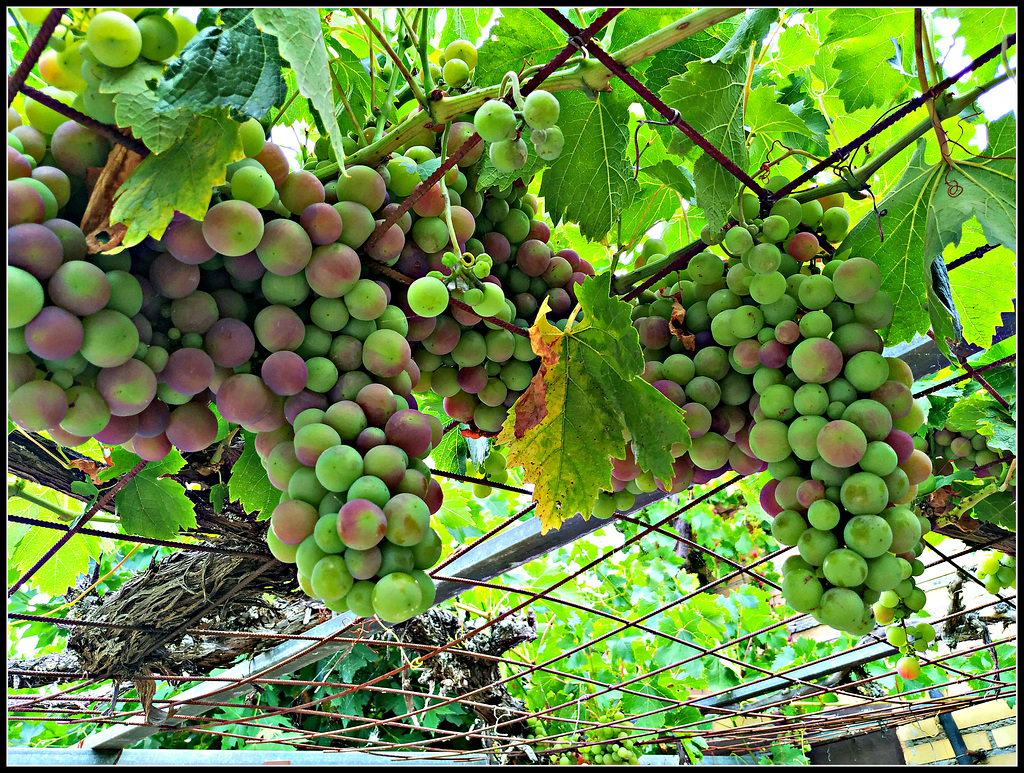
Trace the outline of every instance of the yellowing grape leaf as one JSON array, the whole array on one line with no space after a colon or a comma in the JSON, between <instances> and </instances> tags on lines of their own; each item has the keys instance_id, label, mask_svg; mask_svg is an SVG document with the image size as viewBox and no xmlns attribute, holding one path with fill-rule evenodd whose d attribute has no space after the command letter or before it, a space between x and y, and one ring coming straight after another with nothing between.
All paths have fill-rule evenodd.
<instances>
[{"instance_id":1,"label":"yellowing grape leaf","mask_svg":"<svg viewBox=\"0 0 1024 773\"><path fill-rule=\"evenodd\" d=\"M138 243L148 234L159 240L177 210L197 220L202 220L208 208L213 187L225 183L227 165L243 156L238 123L227 116L225 111L221 116L198 115L181 138L165 151L148 155L121 187L110 215L110 222L125 222L128 231L122 243L126 248Z\"/></svg>"},{"instance_id":2,"label":"yellowing grape leaf","mask_svg":"<svg viewBox=\"0 0 1024 773\"><path fill-rule=\"evenodd\" d=\"M588 517L598 491L611 489L611 456L623 458L627 437L632 439L638 464L664 481L671 480L673 457L669 450L673 443L690 444L684 412L641 378L644 363L637 333L630 320L631 305L609 295L610 274L587 279L577 292L584 318L562 332L547 320L548 307L543 304L530 336L534 349L542 358L541 369L513 407L496 442L506 446L509 466L524 466L526 479L535 484L534 496L543 530L555 528L578 512Z\"/></svg>"}]
</instances>

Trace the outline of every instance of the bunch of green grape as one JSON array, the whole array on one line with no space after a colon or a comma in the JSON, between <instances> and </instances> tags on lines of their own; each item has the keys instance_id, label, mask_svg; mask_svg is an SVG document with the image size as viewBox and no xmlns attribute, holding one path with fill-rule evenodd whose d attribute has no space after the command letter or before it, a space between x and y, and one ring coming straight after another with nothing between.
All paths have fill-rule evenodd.
<instances>
[{"instance_id":1,"label":"bunch of green grape","mask_svg":"<svg viewBox=\"0 0 1024 773\"><path fill-rule=\"evenodd\" d=\"M578 751L586 760L585 764L610 765L639 765L638 748L630 737L630 732L616 727L609 726L587 730L587 740L595 743L583 746ZM616 722L621 724L625 719L625 714L613 708L609 708L602 716L597 717L596 722L603 724Z\"/></svg>"},{"instance_id":2,"label":"bunch of green grape","mask_svg":"<svg viewBox=\"0 0 1024 773\"><path fill-rule=\"evenodd\" d=\"M931 432L933 459L936 474L942 475L950 474L956 469L966 469L981 468L987 473L993 473L985 477L995 477L995 469L1010 461L1013 456L1011 452L992 446L993 439L980 434L973 430L958 430L947 426Z\"/></svg>"},{"instance_id":3,"label":"bunch of green grape","mask_svg":"<svg viewBox=\"0 0 1024 773\"><path fill-rule=\"evenodd\" d=\"M508 483L509 473L507 469L507 461L503 452L497 447L492 446L487 456L478 469L471 461L467 461L467 469L466 474L470 476L480 475L489 482L500 483ZM485 498L491 495L493 488L485 482L473 483L473 494L478 498Z\"/></svg>"},{"instance_id":4,"label":"bunch of green grape","mask_svg":"<svg viewBox=\"0 0 1024 773\"><path fill-rule=\"evenodd\" d=\"M914 680L920 675L921 667L917 653L925 652L931 647L936 638L936 632L933 626L925 621L914 625L903 624L890 626L886 632L887 641L893 646L899 649L901 656L896 662L895 667L898 674L903 678L909 680Z\"/></svg>"},{"instance_id":5,"label":"bunch of green grape","mask_svg":"<svg viewBox=\"0 0 1024 773\"><path fill-rule=\"evenodd\" d=\"M741 221L716 238L726 258L710 250L694 255L677 282L641 298L632 315L646 360L644 378L685 411L691 435L689 449L678 446L675 480L658 482L638 468L627 448L626 460L613 460L613 488L648 490L707 482L730 470L749 475L767 470L771 479L762 491L761 505L773 519L773 535L782 544L799 548L784 566L783 594L792 607L840 630L864 634L875 625L871 607L883 592L894 592L908 613L924 607L924 592L916 587L923 536L931 525L906 507L931 471L929 456L915 448L912 436L923 425L924 411L911 395L912 373L902 360L883 357L881 331L893 320L893 302L881 288L880 269L868 258L836 254L831 244L844 238L850 219L838 200L802 204L791 198L778 199L762 219L757 198L744 193L734 214ZM663 246L655 243L649 254L662 255ZM608 494L598 504L609 509Z\"/></svg>"},{"instance_id":6,"label":"bunch of green grape","mask_svg":"<svg viewBox=\"0 0 1024 773\"><path fill-rule=\"evenodd\" d=\"M994 594L1005 588L1016 589L1015 556L1006 554L1001 551L993 551L983 557L978 566L977 577L984 582L986 590L990 593Z\"/></svg>"},{"instance_id":7,"label":"bunch of green grape","mask_svg":"<svg viewBox=\"0 0 1024 773\"><path fill-rule=\"evenodd\" d=\"M440 75L448 89L463 89L471 83L474 70L478 60L478 53L476 47L469 41L462 39L457 39L447 45L439 57Z\"/></svg>"},{"instance_id":8,"label":"bunch of green grape","mask_svg":"<svg viewBox=\"0 0 1024 773\"><path fill-rule=\"evenodd\" d=\"M473 123L477 132L489 145L489 158L499 173L512 173L523 167L528 157L528 148L521 135L528 129L534 150L542 160L551 161L559 157L564 146L564 136L557 125L560 108L557 98L549 92L540 89L532 91L523 101L518 112L501 100L495 99L487 101L474 114Z\"/></svg>"}]
</instances>

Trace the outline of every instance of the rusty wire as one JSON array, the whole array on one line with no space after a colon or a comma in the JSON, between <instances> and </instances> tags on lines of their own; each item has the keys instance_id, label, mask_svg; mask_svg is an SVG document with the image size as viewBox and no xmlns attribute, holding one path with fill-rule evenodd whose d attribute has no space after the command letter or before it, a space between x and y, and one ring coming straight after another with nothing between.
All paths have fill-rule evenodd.
<instances>
[{"instance_id":1,"label":"rusty wire","mask_svg":"<svg viewBox=\"0 0 1024 773\"><path fill-rule=\"evenodd\" d=\"M304 703L261 713L260 708L247 703L194 699L190 700L158 699L153 704L235 707L252 707L254 714L253 718L242 720L225 720L191 717L179 727L161 727L162 731L187 731L254 741L251 737L212 729L219 725L228 724L262 728L275 727L258 722L280 714L306 715L353 721L354 725L338 730L314 733L296 729L297 738L268 738L257 742L276 742L290 744L298 748L325 749L317 743L321 739L350 741L372 752L412 748L435 751L439 760L470 752L435 749L434 743L475 738L491 748L512 751L525 741L496 733L499 728L532 717L542 717L549 721L573 726L570 730L549 736L548 740L576 736L575 742L567 746L572 749L608 743L579 737L580 728L619 727L642 731L633 737L638 743L650 745L673 741L680 737L699 735L707 741L709 750L725 752L758 750L798 732L806 740L820 741L850 734L862 726L902 724L911 719L964 707L991 698L986 692L991 688L979 688L962 695L908 702L906 698L929 689L924 687L878 698L867 697L851 691L871 681L872 677L838 685L826 686L800 679L791 673L828 658L792 666L777 672L749 665L722 652L729 647L752 642L756 637L806 616L800 615L778 621L757 631L747 632L717 646L707 648L643 624L647 620L661 614L706 590L702 588L679 598L632 620L551 595L558 588L581 577L584 572L595 567L617 552L653 533L662 534L711 555L732 567L733 571L713 581L711 586L723 583L736 576L747 575L764 584L777 588L776 584L751 570L780 555L783 550L763 557L744 566L663 528L682 512L734 483L739 478L733 478L722 483L657 523L651 524L629 517L622 519L642 528L639 533L562 580L546 588L533 590L500 583L471 580L440 573L454 560L514 523L536 507L536 503L514 514L477 539L451 554L431 572L435 579L487 588L527 597L525 601L441 647L435 647L360 635L345 637L345 633L361 628L365 621L357 621L326 637L306 634L264 634L196 628L183 629L192 635L215 636L247 636L280 640L308 640L312 644L291 658L297 659L328 642L427 650L417 659L423 661L443 653L465 654L502 663L519 671L488 686L493 687L527 677L534 672L545 672L593 686L594 692L583 692L573 700L535 712L524 711L503 722L497 722L477 731L431 730L433 737L421 742L387 743L350 735L359 731L384 726L423 730L415 718L439 707L455 703L469 707L489 706L471 699L481 688L451 698L413 690L402 690L379 685L380 681L407 669L407 665L360 684L324 681L270 678L255 674L233 680L233 684L272 685L292 685L297 687L341 690ZM716 707L711 712L721 717L765 720L754 726L701 730L697 727L712 720L707 718L670 728L654 728L637 725L638 720L673 707L695 706L728 690L707 691L684 700L655 694L640 693L629 686L682 666L692 661L710 656L763 674L743 684L747 686L773 678L784 678L792 685L804 688L798 700L807 701L825 695L846 695L871 707L878 706L854 715L836 713L825 703L820 711L791 716L774 713L791 704L786 698L755 709ZM474 653L456 646L495 625L500 620L537 602L556 604L613 619L620 627L543 663L534 664L518 659ZM630 629L680 643L696 651L694 655L614 684L552 668L557 663ZM770 196L756 182L692 130L679 113L665 105L604 51L591 38L623 9L609 9L600 14L590 26L582 30L569 23L559 12L552 9L541 9L569 35L567 45L521 90L524 95L536 88L574 52L585 49L664 117L687 135L738 179L764 198ZM54 704L90 704L104 699L100 697L75 696L72 692L94 686L97 682L84 674L78 675L71 672L51 672L54 677L80 678L85 681L49 695L27 696L11 696L15 701L24 698L26 702L9 704L9 710L21 714L42 714L44 718L67 714L75 715L70 718L55 718L57 722L114 724L140 715L138 709L110 713L78 708L63 709L52 706L33 708L39 702ZM437 699L437 703L398 716L373 720L312 708L349 692L362 689L404 695L408 698ZM598 722L583 718L569 719L553 716L553 711L575 707L581 711L588 700L613 691L645 695L666 705L620 722ZM969 679L995 683L998 694L1012 689L1012 685L999 679L999 675L1008 671L1011 667L995 668L984 674L967 674L945 663L949 659L980 651L1012 639L1007 637L970 649L933 657L921 656L926 665L938 665L959 677L939 686L952 686ZM379 224L371 240L378 238L438 179L481 139L474 134L464 145L448 157L429 179L423 182L386 220ZM187 677L167 674L140 676L139 681L150 680L172 682L225 682L224 677ZM935 551L939 558L964 573L954 560L973 551L968 549L951 557ZM958 379L977 378L981 372L1011 359L1007 359L973 370ZM877 131L919 105L914 104L876 127ZM57 621L42 616L9 615L10 619ZM920 97L921 101L946 87L945 81ZM9 100L12 93L24 87L9 81ZM178 544L173 547L197 551L201 546ZM989 606L995 602L988 602L972 610L962 610L954 614L959 615ZM19 70L31 68L35 60L26 58ZM88 621L58 621L67 625L88 625ZM146 628L141 626L106 624L110 628ZM852 650L872 646L871 636ZM530 493L524 489L490 483L520 493ZM516 327L500 320L491 319L508 330ZM559 753L553 750L538 750L540 756ZM139 701L122 697L116 701L125 704ZM795 186L798 180L776 195L782 195ZM975 68L983 61L983 56L971 64ZM512 331L522 336L525 332L517 328ZM836 153L849 152L849 145ZM407 277L399 276L398 281L410 281ZM75 533L76 529L68 529L68 535ZM42 673L34 670L25 675ZM35 55L42 51L43 41ZM456 427L454 421L446 430ZM869 137L857 138L861 143ZM919 394L929 394L934 388Z\"/></svg>"}]
</instances>

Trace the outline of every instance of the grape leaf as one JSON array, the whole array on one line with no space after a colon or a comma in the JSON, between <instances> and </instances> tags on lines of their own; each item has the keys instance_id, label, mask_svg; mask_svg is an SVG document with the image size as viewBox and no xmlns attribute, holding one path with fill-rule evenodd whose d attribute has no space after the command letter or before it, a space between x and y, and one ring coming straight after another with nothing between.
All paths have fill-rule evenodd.
<instances>
[{"instance_id":1,"label":"grape leaf","mask_svg":"<svg viewBox=\"0 0 1024 773\"><path fill-rule=\"evenodd\" d=\"M755 45L755 54L769 32L771 27L779 19L779 8L757 8L748 10L745 15L740 19L739 26L721 50L708 60L713 63L731 63L741 54L745 55L747 50L751 45Z\"/></svg>"},{"instance_id":2,"label":"grape leaf","mask_svg":"<svg viewBox=\"0 0 1024 773\"><path fill-rule=\"evenodd\" d=\"M185 109L157 112L154 108L159 99L152 85L164 70L164 65L140 60L130 67L120 68L101 67L102 76L99 88L100 93L113 94L117 124L122 127L126 127L154 153L162 153L178 141L186 131L194 116L192 111Z\"/></svg>"},{"instance_id":3,"label":"grape leaf","mask_svg":"<svg viewBox=\"0 0 1024 773\"><path fill-rule=\"evenodd\" d=\"M669 106L678 109L684 120L742 170L747 170L748 160L743 127L743 94L747 65L739 58L734 64L697 62L688 64L685 74L673 77L659 95ZM697 205L703 209L708 222L714 230L721 230L729 218L729 214L738 194L740 181L710 156L702 153L694 165L693 174Z\"/></svg>"},{"instance_id":4,"label":"grape leaf","mask_svg":"<svg viewBox=\"0 0 1024 773\"><path fill-rule=\"evenodd\" d=\"M949 272L950 290L960 316L963 327L963 337L967 342L986 347L991 345L993 332L1003 324L1002 313L1013 310L1013 299L1016 294L1016 272L1015 255L1009 250L1000 246L977 259L962 264ZM977 221L970 221L964 224L964 237L958 252L969 252L972 248L984 244L985 240ZM978 292L978 288L986 288L984 293Z\"/></svg>"},{"instance_id":5,"label":"grape leaf","mask_svg":"<svg viewBox=\"0 0 1024 773\"><path fill-rule=\"evenodd\" d=\"M228 480L228 501L238 501L247 514L258 513L258 520L269 519L274 509L280 503L281 492L272 485L255 449L255 434L243 431L244 449L238 460L232 465L231 474Z\"/></svg>"},{"instance_id":6,"label":"grape leaf","mask_svg":"<svg viewBox=\"0 0 1024 773\"><path fill-rule=\"evenodd\" d=\"M1015 422L1004 412L999 404L983 388L978 388L953 405L946 419L946 427L957 430L973 430L990 439L993 446L1001 449L1010 450L1015 448L1016 436Z\"/></svg>"},{"instance_id":7,"label":"grape leaf","mask_svg":"<svg viewBox=\"0 0 1024 773\"><path fill-rule=\"evenodd\" d=\"M668 85L670 79L685 71L688 64L709 58L722 49L729 38L739 27L741 20L740 15L728 19L673 44L654 55L644 74L644 82L651 91L658 93ZM676 131L667 126L669 131Z\"/></svg>"},{"instance_id":8,"label":"grape leaf","mask_svg":"<svg viewBox=\"0 0 1024 773\"><path fill-rule=\"evenodd\" d=\"M330 67L338 82L338 86L345 94L354 113L358 120L365 119L370 115L371 85L366 63L361 60L334 37L329 37L325 41L335 55L330 61ZM386 100L387 86L380 77L374 77L373 82L374 105L380 105ZM343 110L339 115L338 120L347 130L362 131L363 125L353 126L347 110Z\"/></svg>"},{"instance_id":9,"label":"grape leaf","mask_svg":"<svg viewBox=\"0 0 1024 773\"><path fill-rule=\"evenodd\" d=\"M478 191L493 186L501 188L506 188L521 177L525 182L548 167L549 163L541 158L534 152L530 152L523 167L513 172L501 173L495 168L488 153L484 154L480 168L477 185Z\"/></svg>"},{"instance_id":10,"label":"grape leaf","mask_svg":"<svg viewBox=\"0 0 1024 773\"><path fill-rule=\"evenodd\" d=\"M493 15L494 9L489 8L448 7L444 9L447 17L441 35L440 45L442 49L452 42L458 39L464 39L475 44L481 32Z\"/></svg>"},{"instance_id":11,"label":"grape leaf","mask_svg":"<svg viewBox=\"0 0 1024 773\"><path fill-rule=\"evenodd\" d=\"M1014 494L1008 491L991 494L977 503L970 514L976 519L996 525L1012 533L1016 533L1017 509L1017 502Z\"/></svg>"},{"instance_id":12,"label":"grape leaf","mask_svg":"<svg viewBox=\"0 0 1024 773\"><path fill-rule=\"evenodd\" d=\"M128 230L122 243L126 248L136 244L148 235L160 239L176 210L202 221L208 208L213 187L224 183L227 164L243 156L238 123L223 115L215 116L200 115L194 119L181 139L162 153L153 153L146 157L120 188L110 215L110 222L124 222Z\"/></svg>"},{"instance_id":13,"label":"grape leaf","mask_svg":"<svg viewBox=\"0 0 1024 773\"><path fill-rule=\"evenodd\" d=\"M751 160L755 163L764 162L768 149L776 139L786 144L785 138L787 134L810 136L811 132L806 123L790 108L778 101L780 97L772 84L753 88L749 93L745 110L746 122L749 128L747 141Z\"/></svg>"},{"instance_id":14,"label":"grape leaf","mask_svg":"<svg viewBox=\"0 0 1024 773\"><path fill-rule=\"evenodd\" d=\"M194 506L185 493L184 487L176 481L162 476L174 474L184 466L185 462L180 453L173 451L162 460L148 463L115 494L115 508L122 527L127 534L158 539L170 539L178 535L179 530L196 526ZM120 471L132 468L141 461L136 455L115 446L110 453L114 469Z\"/></svg>"},{"instance_id":15,"label":"grape leaf","mask_svg":"<svg viewBox=\"0 0 1024 773\"><path fill-rule=\"evenodd\" d=\"M680 195L676 190L666 185L643 184L639 193L629 207L622 213L620 245L632 245L642 240L645 234L655 223L667 220L680 208Z\"/></svg>"},{"instance_id":16,"label":"grape leaf","mask_svg":"<svg viewBox=\"0 0 1024 773\"><path fill-rule=\"evenodd\" d=\"M911 161L894 189L877 207L888 211L882 222L886 240L880 244L876 217L872 211L852 229L838 251L871 256L882 271L882 287L894 300L895 316L885 341L889 345L908 341L931 326L942 346L952 333L951 318L938 302L932 287L931 264L948 244L960 244L963 224L976 216L988 244L1000 244L1015 251L1015 122L1008 114L989 126L990 145L986 150L987 159L977 156L957 161L951 170L943 164L927 165L924 160L925 140L919 140ZM996 285L1002 311L1011 306L1013 277L1008 277L1011 287Z\"/></svg>"},{"instance_id":17,"label":"grape leaf","mask_svg":"<svg viewBox=\"0 0 1024 773\"><path fill-rule=\"evenodd\" d=\"M674 8L629 8L619 13L602 32L610 32L610 38L603 47L611 53L622 49L670 24L680 17L680 9ZM630 67L630 72L638 77L651 65L653 58L648 57Z\"/></svg>"},{"instance_id":18,"label":"grape leaf","mask_svg":"<svg viewBox=\"0 0 1024 773\"><path fill-rule=\"evenodd\" d=\"M836 51L832 65L839 73L834 87L842 99L847 111L874 106L889 106L904 99L912 84L911 77L888 62L895 57L899 66L908 65L913 55L913 10L909 8L839 8L831 13L832 25L824 41L825 46L835 49L835 43L842 42L843 46Z\"/></svg>"},{"instance_id":19,"label":"grape leaf","mask_svg":"<svg viewBox=\"0 0 1024 773\"><path fill-rule=\"evenodd\" d=\"M936 9L939 15L960 20L960 26L956 34L964 40L963 55L970 59L975 59L995 45L999 44L1005 35L1017 31L1017 11L1015 7L960 7ZM997 57L972 73L968 78L969 83L985 83L993 77L1001 62L1001 57Z\"/></svg>"},{"instance_id":20,"label":"grape leaf","mask_svg":"<svg viewBox=\"0 0 1024 773\"><path fill-rule=\"evenodd\" d=\"M564 92L559 94L560 112L558 123L565 137L565 145L561 154L551 165L551 172L544 175L539 194L545 198L547 212L556 224L566 220L577 222L584 237L598 241L612 228L620 213L631 203L639 188L633 177L633 171L625 156L629 138L625 125L628 105L611 94L601 93L592 101L580 92Z\"/></svg>"},{"instance_id":21,"label":"grape leaf","mask_svg":"<svg viewBox=\"0 0 1024 773\"><path fill-rule=\"evenodd\" d=\"M609 296L610 275L605 273L585 281L576 293L584 312L583 320L563 333L546 320L547 306L543 304L530 336L535 350L542 358L541 369L513 407L496 442L507 447L508 466L525 466L525 478L535 484L534 495L543 530L554 528L578 512L588 516L598 491L611 485L611 456L623 457L626 436L633 438L638 464L665 481L671 479L673 458L669 450L674 442L690 443L683 412L640 377L644 364L637 333L630 322L630 304Z\"/></svg>"},{"instance_id":22,"label":"grape leaf","mask_svg":"<svg viewBox=\"0 0 1024 773\"><path fill-rule=\"evenodd\" d=\"M337 122L328 62L319 14L317 8L299 8L264 7L254 9L253 18L257 27L265 33L269 33L277 38L280 54L288 63L295 76L299 92L310 99L323 121L339 162L343 161L345 155L342 145L342 135Z\"/></svg>"},{"instance_id":23,"label":"grape leaf","mask_svg":"<svg viewBox=\"0 0 1024 773\"><path fill-rule=\"evenodd\" d=\"M284 62L278 52L277 39L271 35L262 35L253 18L254 9L222 8L219 14L222 24L205 28L192 38L179 55L167 68L157 87L158 102L153 107L159 113L186 107L197 113L216 107L228 107L249 117L262 118L270 108L282 104L286 96L285 84L281 72Z\"/></svg>"},{"instance_id":24,"label":"grape leaf","mask_svg":"<svg viewBox=\"0 0 1024 773\"><path fill-rule=\"evenodd\" d=\"M446 472L465 475L468 446L466 439L456 429L446 433L438 445L431 453L431 457L436 469Z\"/></svg>"},{"instance_id":25,"label":"grape leaf","mask_svg":"<svg viewBox=\"0 0 1024 773\"><path fill-rule=\"evenodd\" d=\"M507 71L521 72L526 66L546 63L566 46L566 35L538 10L530 8L511 7L501 9L501 16L491 30L490 36L479 48L477 65L473 74L473 85L484 86L499 84ZM560 125L568 139L569 134L560 120Z\"/></svg>"},{"instance_id":26,"label":"grape leaf","mask_svg":"<svg viewBox=\"0 0 1024 773\"><path fill-rule=\"evenodd\" d=\"M45 593L56 596L64 593L75 581L79 574L88 571L90 558L97 558L101 551L101 538L78 534L73 537L33 575L28 584ZM23 572L30 568L51 549L63 535L63 531L9 522L7 552L9 566ZM8 515L58 523L56 515L34 503L12 496L7 502ZM31 493L61 508L69 506L67 498L52 489L26 482L26 489Z\"/></svg>"},{"instance_id":27,"label":"grape leaf","mask_svg":"<svg viewBox=\"0 0 1024 773\"><path fill-rule=\"evenodd\" d=\"M685 166L675 164L664 158L653 165L640 168L641 175L648 176L673 189L684 199L691 199L695 193L691 176L689 170Z\"/></svg>"}]
</instances>

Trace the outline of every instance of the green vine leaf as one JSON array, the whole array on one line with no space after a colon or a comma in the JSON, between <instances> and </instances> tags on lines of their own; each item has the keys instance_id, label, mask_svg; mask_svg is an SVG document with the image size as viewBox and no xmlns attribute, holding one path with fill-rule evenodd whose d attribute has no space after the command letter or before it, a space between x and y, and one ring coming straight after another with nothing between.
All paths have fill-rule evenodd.
<instances>
[{"instance_id":1,"label":"green vine leaf","mask_svg":"<svg viewBox=\"0 0 1024 773\"><path fill-rule=\"evenodd\" d=\"M1017 509L1017 501L1014 495L1008 491L991 494L980 501L975 505L971 514L975 518L981 521L990 523L1012 533L1016 533Z\"/></svg>"},{"instance_id":2,"label":"green vine leaf","mask_svg":"<svg viewBox=\"0 0 1024 773\"><path fill-rule=\"evenodd\" d=\"M876 8L842 8L833 11L830 16L831 26L824 42L830 48L835 49L834 44L842 42L843 46L836 52L832 65L840 73L834 86L848 111L875 106L886 107L904 99L911 86L911 78L904 69L913 57L914 43L913 9L909 8L880 9Z\"/></svg>"},{"instance_id":3,"label":"green vine leaf","mask_svg":"<svg viewBox=\"0 0 1024 773\"><path fill-rule=\"evenodd\" d=\"M280 55L287 61L295 75L299 91L310 100L323 121L338 160L342 161L345 155L342 145L342 135L337 122L332 85L319 12L316 8L298 8L265 7L254 9L253 16L256 25L262 32L270 34L277 38Z\"/></svg>"},{"instance_id":4,"label":"green vine leaf","mask_svg":"<svg viewBox=\"0 0 1024 773\"><path fill-rule=\"evenodd\" d=\"M558 123L566 139L562 153L553 163L541 182L540 195L545 198L547 211L556 225L563 221L573 221L579 224L582 236L598 241L609 232L622 211L629 206L639 189L626 156L627 144L630 140L626 129L627 105L610 94L600 93L593 102L580 92L558 93L560 112Z\"/></svg>"},{"instance_id":5,"label":"green vine leaf","mask_svg":"<svg viewBox=\"0 0 1024 773\"><path fill-rule=\"evenodd\" d=\"M689 64L702 60L708 59L723 49L725 44L738 29L741 22L740 15L728 19L698 33L675 43L654 55L644 74L644 82L653 92L658 93L667 86L671 78L683 72ZM659 127L664 129L663 136L671 136L669 132L677 134L677 130L671 127Z\"/></svg>"},{"instance_id":6,"label":"green vine leaf","mask_svg":"<svg viewBox=\"0 0 1024 773\"><path fill-rule=\"evenodd\" d=\"M1016 255L1005 247L999 246L980 257L961 265L949 272L950 291L960 317L965 341L984 347L991 346L993 331L1003 324L1002 313L1012 310L1016 290L1015 283L1007 280L1017 274ZM955 256L949 254L952 250L946 249L947 264L961 253L965 254L986 243L982 231L977 221L970 221L964 224L964 237ZM978 288L991 288L991 292L979 293Z\"/></svg>"},{"instance_id":7,"label":"green vine leaf","mask_svg":"<svg viewBox=\"0 0 1024 773\"><path fill-rule=\"evenodd\" d=\"M207 212L213 187L225 183L227 165L243 156L238 123L224 115L214 116L201 115L194 118L180 140L162 153L153 153L145 158L119 189L110 217L111 222L124 222L128 228L123 243L126 248L136 244L149 235L159 239L177 210L197 220L202 220Z\"/></svg>"},{"instance_id":8,"label":"green vine leaf","mask_svg":"<svg viewBox=\"0 0 1024 773\"><path fill-rule=\"evenodd\" d=\"M60 596L66 592L80 574L88 571L91 558L96 559L101 553L101 538L76 533L29 581L29 585L52 596ZM7 534L8 539L7 552L9 566L21 573L29 569L52 548L63 535L63 531L8 522ZM17 497L7 499L7 511L9 515L56 523L61 523L55 514L36 504ZM68 499L54 490L32 484L25 484L31 493L61 508L68 507Z\"/></svg>"},{"instance_id":9,"label":"green vine leaf","mask_svg":"<svg viewBox=\"0 0 1024 773\"><path fill-rule=\"evenodd\" d=\"M518 179L528 180L533 176L541 173L549 166L548 162L542 159L531 150L523 167L515 171L504 173L498 171L491 162L489 154L485 152L481 163L477 185L480 190L493 186L501 188L506 188Z\"/></svg>"},{"instance_id":10,"label":"green vine leaf","mask_svg":"<svg viewBox=\"0 0 1024 773\"><path fill-rule=\"evenodd\" d=\"M749 128L747 141L751 160L758 164L766 160L767 151L776 139L787 145L786 135L810 137L811 131L805 122L793 109L778 101L779 97L773 85L754 87L749 93L745 110L746 122ZM782 155L778 150L772 155Z\"/></svg>"},{"instance_id":11,"label":"green vine leaf","mask_svg":"<svg viewBox=\"0 0 1024 773\"><path fill-rule=\"evenodd\" d=\"M442 49L452 42L458 39L465 39L475 44L494 12L494 9L490 8L446 7L447 18L441 34L440 46Z\"/></svg>"},{"instance_id":12,"label":"green vine leaf","mask_svg":"<svg viewBox=\"0 0 1024 773\"><path fill-rule=\"evenodd\" d=\"M565 34L538 10L531 8L510 7L501 9L501 16L491 30L490 36L479 48L479 59L473 75L473 84L479 86L497 85L508 71L521 72L525 65L542 65L550 60L566 46ZM566 137L570 136L561 121L559 122Z\"/></svg>"},{"instance_id":13,"label":"green vine leaf","mask_svg":"<svg viewBox=\"0 0 1024 773\"><path fill-rule=\"evenodd\" d=\"M576 293L584 312L583 320L564 333L547 321L545 304L530 335L544 363L528 389L514 405L496 442L507 447L508 466L525 466L525 478L535 484L534 495L543 530L557 527L578 512L588 517L598 491L611 487L611 456L623 458L627 436L633 440L638 464L665 482L671 479L674 458L669 450L675 442L690 443L683 412L640 377L644 364L638 335L630 320L630 304L610 296L610 273L587 279Z\"/></svg>"},{"instance_id":14,"label":"green vine leaf","mask_svg":"<svg viewBox=\"0 0 1024 773\"><path fill-rule=\"evenodd\" d=\"M114 498L116 513L124 530L127 534L158 539L171 539L177 536L180 530L196 526L194 506L188 498L182 485L168 476L178 472L185 464L184 457L173 449L163 460L149 463L120 489ZM123 449L116 447L111 450L112 469L120 472L115 477L122 475L141 461L139 457ZM100 477L111 478L109 469Z\"/></svg>"},{"instance_id":15,"label":"green vine leaf","mask_svg":"<svg viewBox=\"0 0 1024 773\"><path fill-rule=\"evenodd\" d=\"M444 472L466 475L466 464L468 452L468 445L466 439L456 430L452 430L443 437L440 443L431 453L431 458L436 468Z\"/></svg>"},{"instance_id":16,"label":"green vine leaf","mask_svg":"<svg viewBox=\"0 0 1024 773\"><path fill-rule=\"evenodd\" d=\"M220 24L204 28L188 42L178 58L169 65L157 87L158 103L153 107L158 113L184 108L199 113L215 107L227 107L247 117L261 118L273 107L282 104L286 96L285 84L281 72L284 63L278 52L277 38L261 34L253 20L253 9L225 8L219 11Z\"/></svg>"},{"instance_id":17,"label":"green vine leaf","mask_svg":"<svg viewBox=\"0 0 1024 773\"><path fill-rule=\"evenodd\" d=\"M1001 41L1004 35L1017 31L1017 9L1013 7L954 7L954 8L936 8L938 15L959 20L960 25L955 34L964 40L963 56L974 59ZM1001 62L999 56L974 72L970 77L973 82L984 83L993 77Z\"/></svg>"},{"instance_id":18,"label":"green vine leaf","mask_svg":"<svg viewBox=\"0 0 1024 773\"><path fill-rule=\"evenodd\" d=\"M621 228L621 241L623 245L633 244L642 240L647 230L656 223L667 220L680 208L680 194L674 188L664 184L654 184L644 183L631 205L622 213Z\"/></svg>"},{"instance_id":19,"label":"green vine leaf","mask_svg":"<svg viewBox=\"0 0 1024 773\"><path fill-rule=\"evenodd\" d=\"M280 502L281 492L271 484L258 454L255 449L255 434L243 431L244 449L238 460L232 465L231 474L228 480L228 501L238 501L247 514L257 513L259 521L269 519L274 509Z\"/></svg>"},{"instance_id":20,"label":"green vine leaf","mask_svg":"<svg viewBox=\"0 0 1024 773\"><path fill-rule=\"evenodd\" d=\"M154 85L164 69L164 65L140 60L130 67L122 68L101 67L102 76L99 88L100 93L113 94L116 121L119 126L126 127L154 153L160 154L174 145L187 131L194 116L192 111L184 108L159 112L155 108L159 100Z\"/></svg>"},{"instance_id":21,"label":"green vine leaf","mask_svg":"<svg viewBox=\"0 0 1024 773\"><path fill-rule=\"evenodd\" d=\"M768 34L772 24L778 21L780 11L776 8L759 8L748 10L740 20L738 28L720 51L710 58L709 62L730 64L739 56L741 60L750 46L755 46L755 55L762 42Z\"/></svg>"},{"instance_id":22,"label":"green vine leaf","mask_svg":"<svg viewBox=\"0 0 1024 773\"><path fill-rule=\"evenodd\" d=\"M978 388L956 403L950 410L946 418L946 426L956 430L974 430L988 439L993 447L1005 450L1014 449L1017 435L1015 422L984 389Z\"/></svg>"},{"instance_id":23,"label":"green vine leaf","mask_svg":"<svg viewBox=\"0 0 1024 773\"><path fill-rule=\"evenodd\" d=\"M731 64L698 62L688 64L685 74L673 77L659 95L670 106L679 110L683 118L702 136L744 171L748 166L747 150L744 139L743 94L747 65L741 58ZM728 220L741 183L736 178L709 155L702 153L694 164L693 173L697 204L703 209L708 222L714 230L720 230Z\"/></svg>"}]
</instances>

